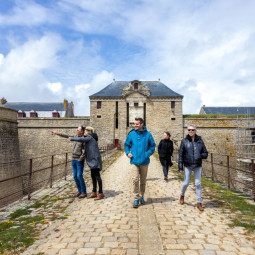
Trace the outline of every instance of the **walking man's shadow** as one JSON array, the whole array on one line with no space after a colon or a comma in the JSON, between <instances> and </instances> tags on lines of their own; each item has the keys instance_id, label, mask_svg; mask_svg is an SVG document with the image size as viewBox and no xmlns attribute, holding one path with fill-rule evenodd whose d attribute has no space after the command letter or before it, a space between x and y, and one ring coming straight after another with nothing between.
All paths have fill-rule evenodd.
<instances>
[{"instance_id":1,"label":"walking man's shadow","mask_svg":"<svg viewBox=\"0 0 255 255\"><path fill-rule=\"evenodd\" d=\"M176 201L177 199L178 198L170 197L166 197L154 198L148 197L147 200L146 204L159 203L163 203Z\"/></svg>"},{"instance_id":2,"label":"walking man's shadow","mask_svg":"<svg viewBox=\"0 0 255 255\"><path fill-rule=\"evenodd\" d=\"M124 192L121 191L111 190L104 190L105 198L118 196L119 195Z\"/></svg>"}]
</instances>

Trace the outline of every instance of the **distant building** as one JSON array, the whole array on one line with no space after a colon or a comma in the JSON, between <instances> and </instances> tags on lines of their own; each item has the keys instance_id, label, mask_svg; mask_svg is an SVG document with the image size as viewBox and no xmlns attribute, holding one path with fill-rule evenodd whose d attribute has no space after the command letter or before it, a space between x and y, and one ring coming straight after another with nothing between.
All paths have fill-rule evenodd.
<instances>
[{"instance_id":1,"label":"distant building","mask_svg":"<svg viewBox=\"0 0 255 255\"><path fill-rule=\"evenodd\" d=\"M199 114L216 114L229 115L246 114L251 115L255 115L255 107L245 107L239 106L241 107L210 107L203 105L200 110Z\"/></svg>"},{"instance_id":2,"label":"distant building","mask_svg":"<svg viewBox=\"0 0 255 255\"><path fill-rule=\"evenodd\" d=\"M9 108L14 109L18 111L18 117L21 118L28 117L35 118L48 117L52 118L67 117L74 117L74 106L73 102L69 103L66 99L62 102L64 103L58 102L6 102L0 106L3 106ZM4 100L0 101L4 103Z\"/></svg>"},{"instance_id":3,"label":"distant building","mask_svg":"<svg viewBox=\"0 0 255 255\"><path fill-rule=\"evenodd\" d=\"M182 103L183 96L175 92L161 82L159 81L141 81L137 80L131 81L114 81L113 82L100 91L90 96L90 124L97 130L99 137L99 143L104 144L109 144L115 141L116 146L120 146L122 147L128 133L133 127L135 117L140 117L144 119L146 127L151 132L154 137L156 142L158 143L162 137L164 131L170 131L172 136L171 138L176 141L180 141L183 135L183 126Z\"/></svg>"}]
</instances>

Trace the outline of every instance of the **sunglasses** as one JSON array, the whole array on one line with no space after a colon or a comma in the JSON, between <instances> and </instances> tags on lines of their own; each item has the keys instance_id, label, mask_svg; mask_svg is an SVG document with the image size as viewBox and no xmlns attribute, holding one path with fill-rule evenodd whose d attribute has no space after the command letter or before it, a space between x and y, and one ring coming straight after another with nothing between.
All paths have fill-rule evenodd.
<instances>
[{"instance_id":1,"label":"sunglasses","mask_svg":"<svg viewBox=\"0 0 255 255\"><path fill-rule=\"evenodd\" d=\"M195 131L195 129L188 129L188 131Z\"/></svg>"}]
</instances>

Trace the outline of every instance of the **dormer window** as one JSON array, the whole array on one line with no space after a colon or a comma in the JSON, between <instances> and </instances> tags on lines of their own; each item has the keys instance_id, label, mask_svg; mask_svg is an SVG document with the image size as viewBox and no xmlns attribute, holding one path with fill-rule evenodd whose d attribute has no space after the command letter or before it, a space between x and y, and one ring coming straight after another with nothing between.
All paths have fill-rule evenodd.
<instances>
[{"instance_id":1,"label":"dormer window","mask_svg":"<svg viewBox=\"0 0 255 255\"><path fill-rule=\"evenodd\" d=\"M134 89L137 90L138 88L138 83L134 83Z\"/></svg>"},{"instance_id":2,"label":"dormer window","mask_svg":"<svg viewBox=\"0 0 255 255\"><path fill-rule=\"evenodd\" d=\"M26 117L26 113L24 111L20 110L19 109L17 116L19 118Z\"/></svg>"},{"instance_id":3,"label":"dormer window","mask_svg":"<svg viewBox=\"0 0 255 255\"><path fill-rule=\"evenodd\" d=\"M52 112L52 118L59 118L60 116L59 112L55 110L55 111Z\"/></svg>"},{"instance_id":4,"label":"dormer window","mask_svg":"<svg viewBox=\"0 0 255 255\"><path fill-rule=\"evenodd\" d=\"M38 117L38 113L36 111L32 110L30 113L30 117L33 118L34 118Z\"/></svg>"}]
</instances>

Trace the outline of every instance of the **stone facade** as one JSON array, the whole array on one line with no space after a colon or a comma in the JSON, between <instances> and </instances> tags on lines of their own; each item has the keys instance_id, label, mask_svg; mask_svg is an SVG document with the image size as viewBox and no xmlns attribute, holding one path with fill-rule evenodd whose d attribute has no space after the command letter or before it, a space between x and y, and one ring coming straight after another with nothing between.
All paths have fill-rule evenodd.
<instances>
[{"instance_id":1,"label":"stone facade","mask_svg":"<svg viewBox=\"0 0 255 255\"><path fill-rule=\"evenodd\" d=\"M144 85L138 81L133 81L121 89L121 96L114 96L108 95L102 96L92 95L90 98L90 123L95 129L99 136L99 143L103 145L116 142L123 148L124 142L129 132L133 127L135 117L140 117L144 119L146 127L152 134L157 145L162 138L164 131L169 131L175 144L178 145L178 141L180 141L183 135L182 96L172 91L175 96L161 95L153 96L148 86ZM137 88L134 88L135 84L137 84Z\"/></svg>"},{"instance_id":2,"label":"stone facade","mask_svg":"<svg viewBox=\"0 0 255 255\"><path fill-rule=\"evenodd\" d=\"M20 174L20 162L13 163L20 159L19 148L18 132L17 113L15 110L3 107L0 106L0 181L6 179L12 178ZM7 204L9 202L14 201L21 197L22 197L22 177L17 178L2 182L0 182L0 204L3 205Z\"/></svg>"},{"instance_id":3,"label":"stone facade","mask_svg":"<svg viewBox=\"0 0 255 255\"><path fill-rule=\"evenodd\" d=\"M147 121L146 123L147 127L151 132L154 138L157 146L162 138L163 140L163 134L165 131L169 131L175 147L179 146L179 141L183 138L183 134L182 130L183 125L182 104L182 98L157 98L152 100L148 103L147 112ZM171 108L171 101L175 101L175 109Z\"/></svg>"}]
</instances>

